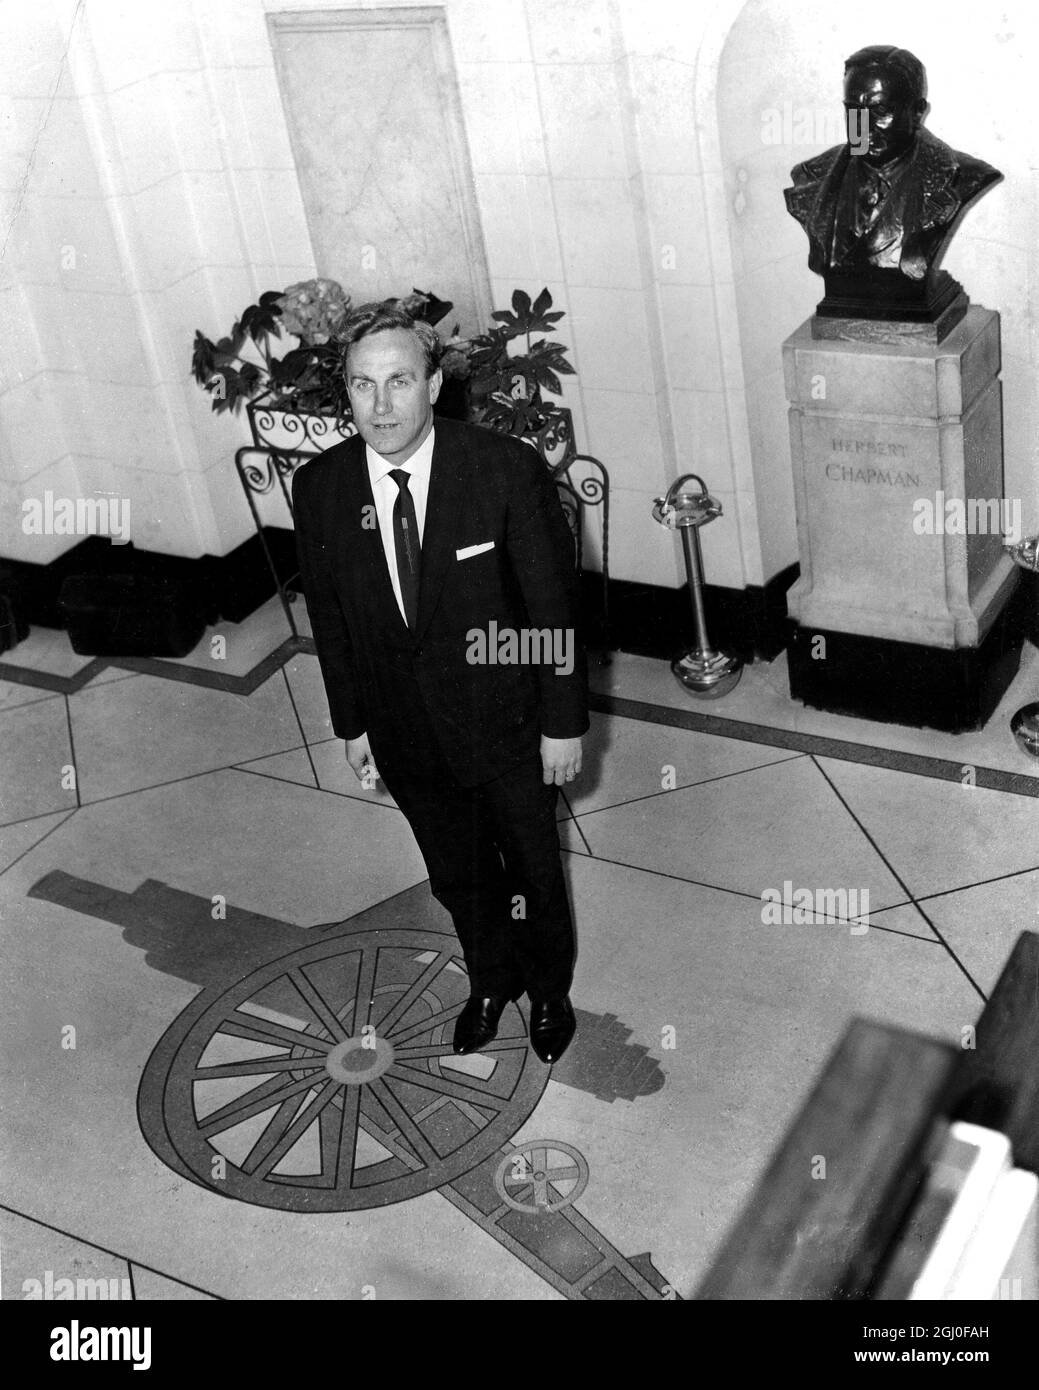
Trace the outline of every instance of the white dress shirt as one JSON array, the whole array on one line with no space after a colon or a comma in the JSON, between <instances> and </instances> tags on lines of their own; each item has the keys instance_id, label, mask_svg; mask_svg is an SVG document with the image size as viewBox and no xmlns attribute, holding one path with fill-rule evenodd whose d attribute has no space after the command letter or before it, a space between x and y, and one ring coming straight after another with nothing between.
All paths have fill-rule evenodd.
<instances>
[{"instance_id":1,"label":"white dress shirt","mask_svg":"<svg viewBox=\"0 0 1039 1390\"><path fill-rule=\"evenodd\" d=\"M396 481L388 475L398 467L410 475L409 490L415 505L420 547L422 543L434 444L435 429L431 428L426 438L413 455L404 463L399 465L376 452L371 446L366 444L366 459L385 557L395 597L402 616L406 618L400 586L393 529L393 510L399 491Z\"/></svg>"}]
</instances>

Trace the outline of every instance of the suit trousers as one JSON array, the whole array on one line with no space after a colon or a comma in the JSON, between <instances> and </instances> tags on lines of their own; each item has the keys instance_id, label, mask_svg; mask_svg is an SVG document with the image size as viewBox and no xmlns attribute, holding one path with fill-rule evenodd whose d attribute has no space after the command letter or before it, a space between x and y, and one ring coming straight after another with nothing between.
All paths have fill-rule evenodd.
<instances>
[{"instance_id":1,"label":"suit trousers","mask_svg":"<svg viewBox=\"0 0 1039 1390\"><path fill-rule=\"evenodd\" d=\"M413 761L397 763L373 738L373 752L381 778L409 822L426 864L432 893L451 915L468 971L471 995L517 998L526 990L532 999L567 995L572 980L575 950L573 925L561 862L556 815L558 787L543 783L541 757L537 752L493 780L474 787L460 786L446 762L431 751L418 768Z\"/></svg>"}]
</instances>

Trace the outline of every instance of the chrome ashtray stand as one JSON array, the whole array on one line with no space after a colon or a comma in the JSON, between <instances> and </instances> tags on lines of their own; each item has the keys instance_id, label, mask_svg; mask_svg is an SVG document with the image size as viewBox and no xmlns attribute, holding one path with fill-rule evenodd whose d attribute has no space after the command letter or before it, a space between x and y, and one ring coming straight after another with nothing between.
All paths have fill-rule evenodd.
<instances>
[{"instance_id":1,"label":"chrome ashtray stand","mask_svg":"<svg viewBox=\"0 0 1039 1390\"><path fill-rule=\"evenodd\" d=\"M675 480L664 497L654 499L653 517L661 526L681 532L684 558L693 615L695 645L682 656L671 662L671 669L679 683L691 694L704 698L718 698L733 690L742 675L743 661L739 656L712 648L708 636L703 594L703 564L698 529L722 514L721 502L709 495L702 479L696 474L686 474ZM690 483L698 484L698 489L689 488Z\"/></svg>"},{"instance_id":2,"label":"chrome ashtray stand","mask_svg":"<svg viewBox=\"0 0 1039 1390\"><path fill-rule=\"evenodd\" d=\"M1019 746L1033 758L1039 758L1039 702L1032 702L1020 708L1011 719L1010 728ZM1014 545L1004 545L1005 551L1018 566L1033 573L1039 571L1039 535L1029 537Z\"/></svg>"}]
</instances>

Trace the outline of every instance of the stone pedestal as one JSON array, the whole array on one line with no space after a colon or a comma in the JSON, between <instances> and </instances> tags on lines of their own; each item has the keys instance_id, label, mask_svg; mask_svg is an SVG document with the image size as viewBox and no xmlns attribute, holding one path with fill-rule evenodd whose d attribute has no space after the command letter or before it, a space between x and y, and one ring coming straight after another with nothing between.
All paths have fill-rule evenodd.
<instances>
[{"instance_id":1,"label":"stone pedestal","mask_svg":"<svg viewBox=\"0 0 1039 1390\"><path fill-rule=\"evenodd\" d=\"M974 305L940 343L846 341L814 337L809 319L783 345L801 572L787 599L799 630L791 647L792 692L809 703L887 719L899 719L898 704L871 698L879 650L885 652L886 681L927 669L940 684L944 652L951 679L961 684L965 670L988 688L992 684L982 666L1007 672L1006 639L998 640L998 660L985 643L1017 582L1017 569L1003 550L1003 482L999 315ZM812 658L805 637L841 633L842 695L835 697L825 655ZM906 707L906 722L926 723L927 691L917 688ZM981 705L966 699L963 728L976 726ZM863 640L858 663L855 638ZM947 715L938 727L952 727Z\"/></svg>"}]
</instances>

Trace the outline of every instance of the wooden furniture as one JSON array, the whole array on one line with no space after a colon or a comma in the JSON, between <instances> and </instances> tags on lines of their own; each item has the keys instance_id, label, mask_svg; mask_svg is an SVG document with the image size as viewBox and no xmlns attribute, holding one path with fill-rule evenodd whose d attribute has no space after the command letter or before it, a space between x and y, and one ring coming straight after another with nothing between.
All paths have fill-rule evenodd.
<instances>
[{"instance_id":1,"label":"wooden furniture","mask_svg":"<svg viewBox=\"0 0 1039 1390\"><path fill-rule=\"evenodd\" d=\"M852 1022L722 1247L695 1297L702 1300L869 1299L883 1278L926 1171L954 1119L1001 1131L1009 1138L1017 1168L1039 1173L1039 935L1026 931L1020 937L976 1026L975 1048L961 1048L859 1018Z\"/></svg>"}]
</instances>

